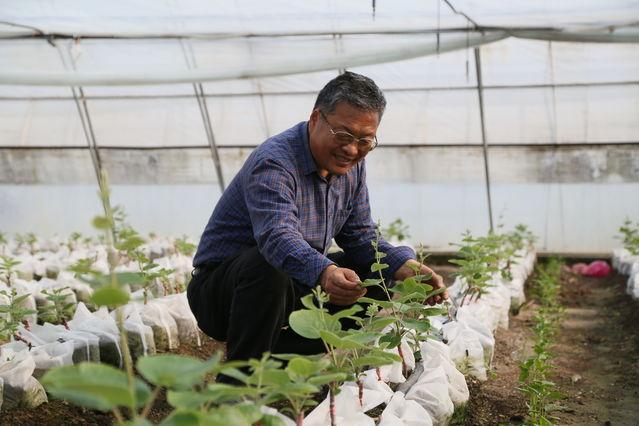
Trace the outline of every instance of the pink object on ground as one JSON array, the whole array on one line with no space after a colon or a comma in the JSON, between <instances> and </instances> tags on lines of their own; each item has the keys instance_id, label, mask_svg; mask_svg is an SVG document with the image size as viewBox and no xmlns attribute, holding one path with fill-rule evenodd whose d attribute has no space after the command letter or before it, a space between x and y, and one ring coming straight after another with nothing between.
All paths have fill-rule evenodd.
<instances>
[{"instance_id":1,"label":"pink object on ground","mask_svg":"<svg viewBox=\"0 0 639 426\"><path fill-rule=\"evenodd\" d=\"M584 263L577 263L573 265L572 266L571 271L576 274L585 275L586 270L588 269L588 265Z\"/></svg>"},{"instance_id":2,"label":"pink object on ground","mask_svg":"<svg viewBox=\"0 0 639 426\"><path fill-rule=\"evenodd\" d=\"M604 277L610 274L611 268L606 261L598 260L590 263L582 274L587 276L598 277Z\"/></svg>"}]
</instances>

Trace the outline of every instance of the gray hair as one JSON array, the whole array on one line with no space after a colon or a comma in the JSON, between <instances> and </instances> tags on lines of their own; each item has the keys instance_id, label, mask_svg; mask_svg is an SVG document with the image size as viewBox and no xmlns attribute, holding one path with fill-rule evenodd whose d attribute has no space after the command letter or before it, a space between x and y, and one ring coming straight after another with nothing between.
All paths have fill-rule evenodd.
<instances>
[{"instance_id":1,"label":"gray hair","mask_svg":"<svg viewBox=\"0 0 639 426\"><path fill-rule=\"evenodd\" d=\"M374 111L378 112L380 121L386 106L386 100L383 93L373 80L365 76L347 71L329 81L319 93L315 103L314 109L318 109L327 114L332 113L335 109L338 103L344 101L357 108L367 111Z\"/></svg>"}]
</instances>

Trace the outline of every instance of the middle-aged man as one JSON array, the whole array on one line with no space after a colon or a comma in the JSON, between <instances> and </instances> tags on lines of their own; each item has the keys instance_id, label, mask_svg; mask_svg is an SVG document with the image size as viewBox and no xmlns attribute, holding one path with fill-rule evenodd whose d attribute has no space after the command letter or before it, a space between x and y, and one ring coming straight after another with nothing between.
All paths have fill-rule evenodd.
<instances>
[{"instance_id":1,"label":"middle-aged man","mask_svg":"<svg viewBox=\"0 0 639 426\"><path fill-rule=\"evenodd\" d=\"M375 225L371 217L364 158L377 144L376 134L386 103L383 93L370 78L347 72L330 81L320 92L309 119L265 141L251 154L221 197L203 233L194 261L193 278L188 288L189 303L201 329L213 338L227 342L227 360L243 360L260 357L265 350L277 353L317 353L323 350L322 343L297 336L288 326L288 315L301 306L300 299L318 285L330 296L329 311L335 311L353 304L367 292L359 283L370 275L370 265L374 260ZM401 280L414 275L413 267L420 269L420 274L431 274L431 269L415 261L415 253L409 247L395 247L381 238L378 249L387 254L385 276L389 280ZM437 288L445 286L440 276L433 274L430 284ZM344 252L327 254L333 239ZM374 287L369 287L368 296L380 299L384 296ZM427 301L432 304L448 297L446 292Z\"/></svg>"}]
</instances>

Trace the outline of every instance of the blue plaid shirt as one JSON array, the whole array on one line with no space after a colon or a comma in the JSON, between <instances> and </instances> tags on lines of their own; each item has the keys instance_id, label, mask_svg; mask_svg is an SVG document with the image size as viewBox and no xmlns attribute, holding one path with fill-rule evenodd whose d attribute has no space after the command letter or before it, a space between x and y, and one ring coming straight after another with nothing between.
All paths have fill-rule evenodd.
<instances>
[{"instance_id":1,"label":"blue plaid shirt","mask_svg":"<svg viewBox=\"0 0 639 426\"><path fill-rule=\"evenodd\" d=\"M270 264L308 287L316 285L323 270L334 262L325 257L333 239L358 265L374 262L374 253L371 243L375 238L375 225L371 217L369 199L365 178L365 164L362 160L345 175L326 179L320 176L310 150L307 123L302 122L280 134L270 138L255 149L223 194L212 214L202 236L193 264L199 266L208 262L219 262L244 250L255 246ZM381 239L379 249L387 254L383 261L390 266L385 272L390 279L399 267L415 255L410 247L395 247Z\"/></svg>"}]
</instances>

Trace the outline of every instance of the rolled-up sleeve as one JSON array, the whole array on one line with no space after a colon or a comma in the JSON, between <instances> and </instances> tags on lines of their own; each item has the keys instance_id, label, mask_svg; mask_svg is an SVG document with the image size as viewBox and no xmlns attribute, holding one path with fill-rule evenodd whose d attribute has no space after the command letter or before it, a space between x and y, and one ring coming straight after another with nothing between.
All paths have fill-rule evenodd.
<instances>
[{"instance_id":1,"label":"rolled-up sleeve","mask_svg":"<svg viewBox=\"0 0 639 426\"><path fill-rule=\"evenodd\" d=\"M282 165L272 159L264 159L258 162L246 178L245 200L253 227L253 233L259 250L270 265L286 273L301 283L310 287L316 285L323 270L333 263L326 257L310 246L301 233L298 209L295 203L296 183L294 175Z\"/></svg>"},{"instance_id":2,"label":"rolled-up sleeve","mask_svg":"<svg viewBox=\"0 0 639 426\"><path fill-rule=\"evenodd\" d=\"M338 245L353 259L359 264L364 265L373 263L375 259L375 253L372 243L376 238L376 225L372 219L366 179L365 166L363 162L359 167L358 181L354 195L352 209L345 223L335 238ZM385 280L391 280L398 269L409 259L415 259L415 253L412 248L404 246L395 247L380 236L378 250L386 254L382 261L390 266L384 272Z\"/></svg>"}]
</instances>

